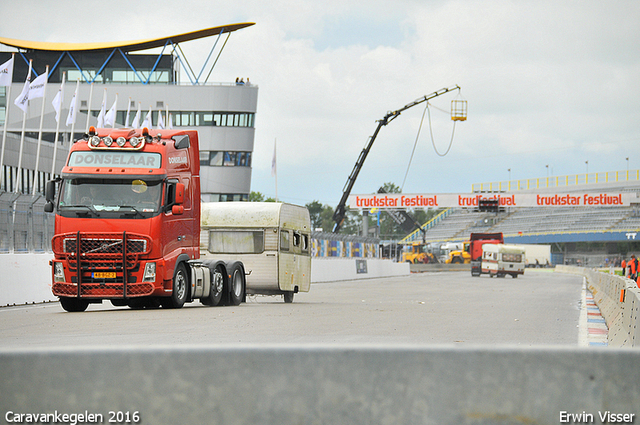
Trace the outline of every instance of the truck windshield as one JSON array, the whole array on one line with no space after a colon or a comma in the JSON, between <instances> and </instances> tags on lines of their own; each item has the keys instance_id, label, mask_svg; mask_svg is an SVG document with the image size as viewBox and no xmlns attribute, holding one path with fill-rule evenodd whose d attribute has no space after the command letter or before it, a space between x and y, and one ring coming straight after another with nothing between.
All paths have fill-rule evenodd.
<instances>
[{"instance_id":1,"label":"truck windshield","mask_svg":"<svg viewBox=\"0 0 640 425\"><path fill-rule=\"evenodd\" d=\"M80 178L64 179L61 188L59 211L76 211L80 213L98 215L102 212L112 212L128 214L141 217L146 217L151 213L159 212L160 207L162 188L162 180L150 181L134 177L126 179L108 179Z\"/></svg>"}]
</instances>

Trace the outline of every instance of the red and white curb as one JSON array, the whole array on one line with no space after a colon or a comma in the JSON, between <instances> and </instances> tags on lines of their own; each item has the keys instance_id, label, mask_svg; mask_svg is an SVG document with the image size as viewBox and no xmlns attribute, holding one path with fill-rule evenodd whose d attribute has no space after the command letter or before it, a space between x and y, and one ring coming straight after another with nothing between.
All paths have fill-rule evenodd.
<instances>
[{"instance_id":1,"label":"red and white curb","mask_svg":"<svg viewBox=\"0 0 640 425\"><path fill-rule=\"evenodd\" d=\"M600 311L594 300L593 295L586 287L586 278L583 282L581 306L579 324L579 346L608 346L608 329L605 320L602 316Z\"/></svg>"}]
</instances>

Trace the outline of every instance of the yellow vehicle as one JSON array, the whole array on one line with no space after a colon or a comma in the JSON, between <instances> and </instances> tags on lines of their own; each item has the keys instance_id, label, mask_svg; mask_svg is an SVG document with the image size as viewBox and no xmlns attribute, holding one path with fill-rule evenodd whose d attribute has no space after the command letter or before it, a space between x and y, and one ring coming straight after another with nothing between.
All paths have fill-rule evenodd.
<instances>
[{"instance_id":1,"label":"yellow vehicle","mask_svg":"<svg viewBox=\"0 0 640 425\"><path fill-rule=\"evenodd\" d=\"M450 250L449 251L445 263L450 264L467 264L471 262L471 256L469 252L470 241L466 241L462 244L458 243L449 245Z\"/></svg>"},{"instance_id":2,"label":"yellow vehicle","mask_svg":"<svg viewBox=\"0 0 640 425\"><path fill-rule=\"evenodd\" d=\"M402 253L402 262L405 262L415 264L424 263L422 264L433 263L437 263L438 261L437 257L431 252L429 244L427 244L420 242L415 242L410 245L406 246L409 250Z\"/></svg>"}]
</instances>

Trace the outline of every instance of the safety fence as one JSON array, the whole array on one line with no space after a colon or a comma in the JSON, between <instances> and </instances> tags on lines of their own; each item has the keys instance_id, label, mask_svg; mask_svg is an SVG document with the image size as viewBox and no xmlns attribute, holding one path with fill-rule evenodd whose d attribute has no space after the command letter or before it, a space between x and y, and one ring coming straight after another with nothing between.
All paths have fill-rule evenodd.
<instances>
[{"instance_id":1,"label":"safety fence","mask_svg":"<svg viewBox=\"0 0 640 425\"><path fill-rule=\"evenodd\" d=\"M558 265L555 270L559 272L583 275L586 279L588 288L591 292L609 329L608 336L608 345L618 347L633 347L640 346L640 289L635 281L616 275L600 272L592 269L581 267Z\"/></svg>"},{"instance_id":2,"label":"safety fence","mask_svg":"<svg viewBox=\"0 0 640 425\"><path fill-rule=\"evenodd\" d=\"M53 232L54 221L53 216L44 212L45 201L43 196L38 194L34 196L9 192L0 192L0 253L19 252L49 252L51 248L50 243Z\"/></svg>"},{"instance_id":3,"label":"safety fence","mask_svg":"<svg viewBox=\"0 0 640 425\"><path fill-rule=\"evenodd\" d=\"M357 236L336 234L324 232L312 232L311 239L312 257L331 258L331 257L346 258L376 258L380 257L379 246L379 240L375 238L368 238Z\"/></svg>"}]
</instances>

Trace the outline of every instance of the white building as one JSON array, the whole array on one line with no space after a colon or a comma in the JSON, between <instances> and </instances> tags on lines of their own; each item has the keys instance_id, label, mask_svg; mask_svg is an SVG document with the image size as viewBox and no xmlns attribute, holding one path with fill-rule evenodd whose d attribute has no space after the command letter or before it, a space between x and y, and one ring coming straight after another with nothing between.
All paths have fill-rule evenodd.
<instances>
[{"instance_id":1,"label":"white building","mask_svg":"<svg viewBox=\"0 0 640 425\"><path fill-rule=\"evenodd\" d=\"M159 127L159 113L166 128L172 122L174 128L198 129L200 142L202 201L247 200L250 190L252 154L254 142L258 86L251 84L238 84L234 81L223 83L208 83L213 60L204 60L203 69L194 72L179 47L180 43L212 36L212 49L209 56L215 59L222 51L213 51L225 45L224 39L215 42L215 37L228 37L232 32L248 27L254 23L243 23L217 27L156 39L131 42L105 43L45 43L0 38L0 44L15 48L12 87L0 87L0 122L7 130L6 142L2 148L2 170L0 192L14 192L31 193L34 187L38 193L43 191L45 182L51 178L54 150L56 158L53 174L59 173L68 152L70 138L77 139L91 126L95 126L104 98L107 111L118 95L116 128L130 126L139 106L141 110L141 124L150 109L152 114L151 129ZM12 102L22 92L30 61L33 67L32 80L50 66L45 98L41 138L40 131L42 99L32 99L24 123L25 137L22 144L23 112ZM63 75L65 79L58 148L54 149L57 123L52 101L60 89ZM78 92L78 115L74 126L65 124L71 102L78 81L80 81ZM13 52L0 52L0 65L10 59ZM150 49L162 49L161 54L138 54ZM130 121L125 123L128 108Z\"/></svg>"}]
</instances>

